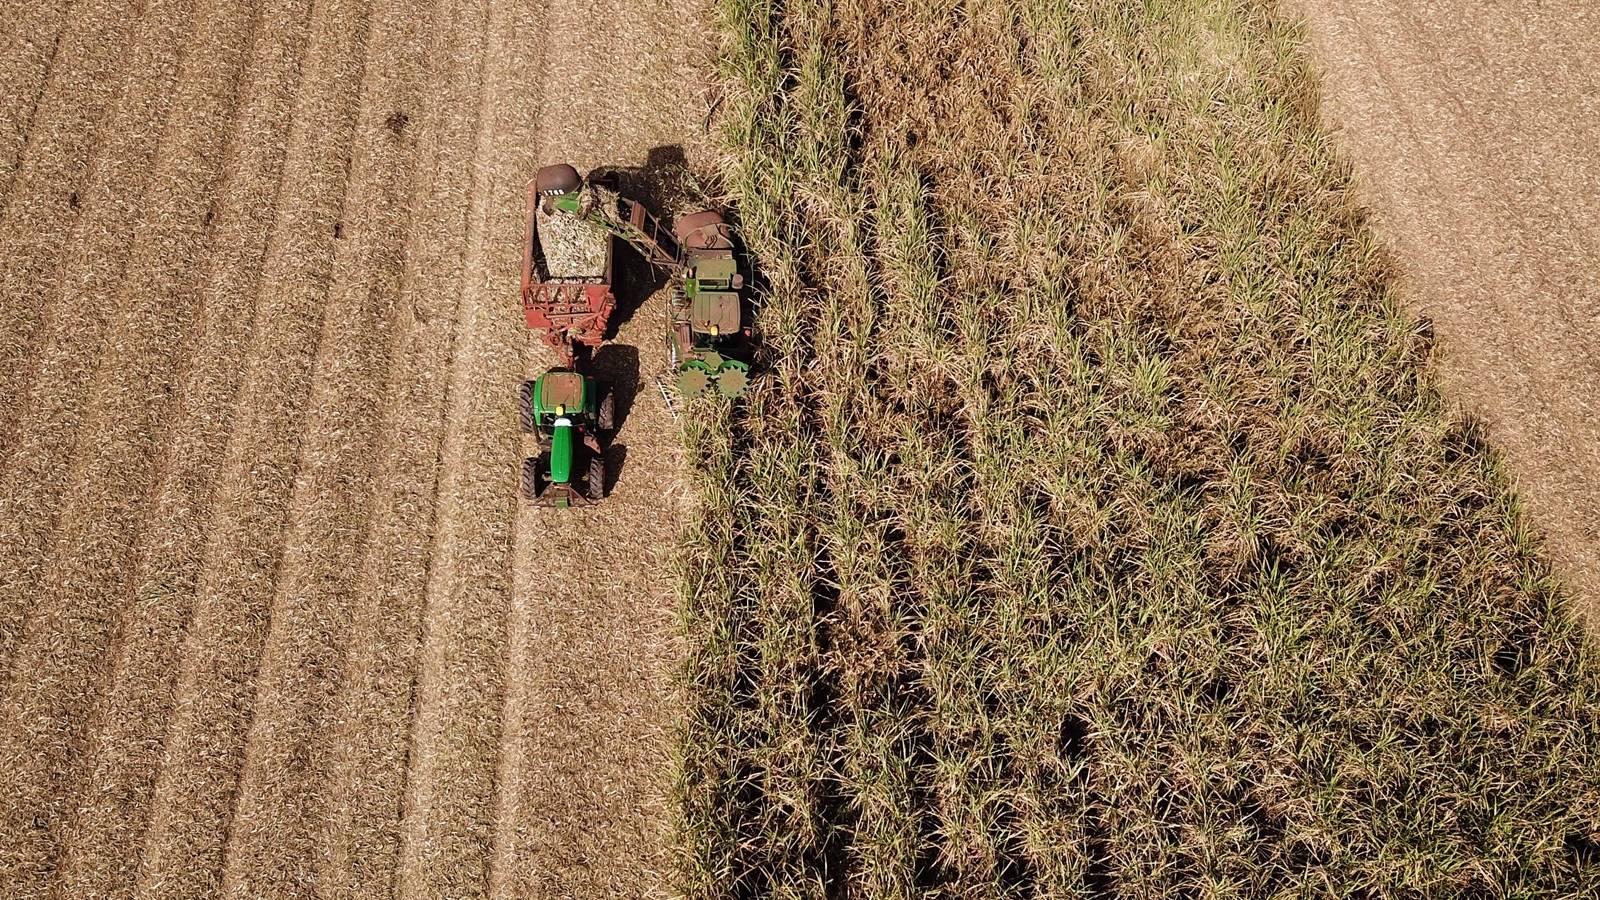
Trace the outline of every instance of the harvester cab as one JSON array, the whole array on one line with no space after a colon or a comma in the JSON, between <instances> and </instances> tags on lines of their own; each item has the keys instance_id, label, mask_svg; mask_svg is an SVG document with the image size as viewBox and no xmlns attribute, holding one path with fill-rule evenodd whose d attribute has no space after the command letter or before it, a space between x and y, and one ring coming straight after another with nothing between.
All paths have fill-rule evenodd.
<instances>
[{"instance_id":1,"label":"harvester cab","mask_svg":"<svg viewBox=\"0 0 1600 900\"><path fill-rule=\"evenodd\" d=\"M676 372L678 391L691 396L712 388L729 397L738 396L748 383L751 326L745 321L744 282L730 227L718 212L706 211L685 216L676 223L675 234L681 257L682 278L671 305L668 340L669 359Z\"/></svg>"},{"instance_id":2,"label":"harvester cab","mask_svg":"<svg viewBox=\"0 0 1600 900\"><path fill-rule=\"evenodd\" d=\"M521 421L523 432L531 436L537 446L537 455L524 458L521 489L526 498L542 504L563 507L601 500L605 495L607 474L604 449L615 427L615 396L601 382L570 369L560 368L548 371L535 380L523 383L521 401Z\"/></svg>"}]
</instances>

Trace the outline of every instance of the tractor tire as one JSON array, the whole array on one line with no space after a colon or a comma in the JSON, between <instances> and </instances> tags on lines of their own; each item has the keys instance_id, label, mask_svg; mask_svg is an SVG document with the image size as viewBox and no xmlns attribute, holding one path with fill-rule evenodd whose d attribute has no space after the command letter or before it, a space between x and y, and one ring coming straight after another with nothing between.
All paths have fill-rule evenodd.
<instances>
[{"instance_id":1,"label":"tractor tire","mask_svg":"<svg viewBox=\"0 0 1600 900\"><path fill-rule=\"evenodd\" d=\"M534 399L535 381L524 381L521 385L519 395L519 416L522 431L526 434L537 434L537 426L534 405Z\"/></svg>"},{"instance_id":2,"label":"tractor tire","mask_svg":"<svg viewBox=\"0 0 1600 900\"><path fill-rule=\"evenodd\" d=\"M540 457L528 457L523 461L521 476L521 490L524 498L531 501L538 500L548 485Z\"/></svg>"},{"instance_id":3,"label":"tractor tire","mask_svg":"<svg viewBox=\"0 0 1600 900\"><path fill-rule=\"evenodd\" d=\"M590 458L586 494L589 501L600 501L606 496L606 464L604 455L599 453L593 453Z\"/></svg>"},{"instance_id":4,"label":"tractor tire","mask_svg":"<svg viewBox=\"0 0 1600 900\"><path fill-rule=\"evenodd\" d=\"M598 390L600 395L596 418L597 429L608 437L616 429L615 391L608 383L599 383Z\"/></svg>"}]
</instances>

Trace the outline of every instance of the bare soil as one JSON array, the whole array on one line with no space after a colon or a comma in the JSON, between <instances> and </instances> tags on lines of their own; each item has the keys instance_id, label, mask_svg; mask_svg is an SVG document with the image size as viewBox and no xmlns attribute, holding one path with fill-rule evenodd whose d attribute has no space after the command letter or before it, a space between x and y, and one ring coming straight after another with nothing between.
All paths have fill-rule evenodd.
<instances>
[{"instance_id":1,"label":"bare soil","mask_svg":"<svg viewBox=\"0 0 1600 900\"><path fill-rule=\"evenodd\" d=\"M1507 457L1523 499L1547 534L1551 556L1594 625L1600 619L1600 254L1600 8L1580 0L1533 3L1474 3L1463 0L1346 0L1336 3L1292 2L1289 10L1307 19L1311 46L1324 84L1327 113L1355 164L1358 185L1374 211L1377 228L1399 257L1411 306L1431 320L1443 344L1446 389L1488 423L1491 440Z\"/></svg>"},{"instance_id":2,"label":"bare soil","mask_svg":"<svg viewBox=\"0 0 1600 900\"><path fill-rule=\"evenodd\" d=\"M660 280L635 262L621 265L622 327L597 365L624 384L626 457L613 498L588 511L529 511L518 500L517 382L548 364L523 327L517 297L524 184L544 161L623 168L625 187L668 210L704 135L702 4L499 0L274 0L244 5L211 0L21 4L0 68L0 696L0 882L7 897L636 896L663 893L674 594L656 559L675 533L681 490L673 425L649 379L663 360Z\"/></svg>"}]
</instances>

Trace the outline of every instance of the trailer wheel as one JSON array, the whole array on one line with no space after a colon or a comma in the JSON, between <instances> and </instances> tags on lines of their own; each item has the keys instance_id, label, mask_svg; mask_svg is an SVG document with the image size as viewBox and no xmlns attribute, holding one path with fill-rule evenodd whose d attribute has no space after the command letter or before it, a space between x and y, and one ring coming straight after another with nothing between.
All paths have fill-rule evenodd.
<instances>
[{"instance_id":1,"label":"trailer wheel","mask_svg":"<svg viewBox=\"0 0 1600 900\"><path fill-rule=\"evenodd\" d=\"M537 425L534 404L535 381L524 381L521 385L519 395L519 415L522 431L527 434L537 434Z\"/></svg>"},{"instance_id":2,"label":"trailer wheel","mask_svg":"<svg viewBox=\"0 0 1600 900\"><path fill-rule=\"evenodd\" d=\"M521 477L521 490L524 498L531 501L536 500L543 494L548 484L545 478L540 458L534 457L528 457L523 461Z\"/></svg>"},{"instance_id":3,"label":"trailer wheel","mask_svg":"<svg viewBox=\"0 0 1600 900\"><path fill-rule=\"evenodd\" d=\"M599 501L605 497L606 466L604 454L593 453L590 458L586 495L590 501Z\"/></svg>"}]
</instances>

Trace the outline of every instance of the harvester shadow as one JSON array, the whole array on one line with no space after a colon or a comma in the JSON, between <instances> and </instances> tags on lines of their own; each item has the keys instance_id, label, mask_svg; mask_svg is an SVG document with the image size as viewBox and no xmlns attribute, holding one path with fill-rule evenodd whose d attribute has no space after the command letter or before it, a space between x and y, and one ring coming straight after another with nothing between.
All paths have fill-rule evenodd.
<instances>
[{"instance_id":1,"label":"harvester shadow","mask_svg":"<svg viewBox=\"0 0 1600 900\"><path fill-rule=\"evenodd\" d=\"M688 173L687 159L681 145L664 145L650 148L642 165L635 167L599 167L589 174L591 178L603 174L614 178L618 191L625 197L641 202L670 229L674 211L684 196L683 184ZM607 340L614 340L620 327L631 319L644 302L667 284L668 274L652 265L631 249L623 249L615 256L615 274L613 293L617 301L606 336Z\"/></svg>"}]
</instances>

